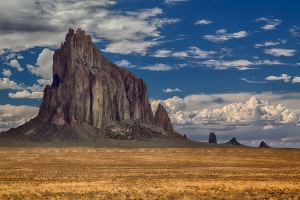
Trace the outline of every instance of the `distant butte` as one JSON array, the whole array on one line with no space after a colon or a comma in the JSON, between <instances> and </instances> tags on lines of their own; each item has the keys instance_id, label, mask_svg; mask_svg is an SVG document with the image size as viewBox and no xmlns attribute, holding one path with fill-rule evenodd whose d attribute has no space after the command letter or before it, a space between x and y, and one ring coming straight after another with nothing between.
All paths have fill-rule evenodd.
<instances>
[{"instance_id":1,"label":"distant butte","mask_svg":"<svg viewBox=\"0 0 300 200\"><path fill-rule=\"evenodd\" d=\"M231 140L223 144L232 145L244 145L240 143L239 143L234 136Z\"/></svg>"},{"instance_id":2,"label":"distant butte","mask_svg":"<svg viewBox=\"0 0 300 200\"><path fill-rule=\"evenodd\" d=\"M217 143L217 138L215 134L216 133L211 132L209 136L209 143Z\"/></svg>"},{"instance_id":3,"label":"distant butte","mask_svg":"<svg viewBox=\"0 0 300 200\"><path fill-rule=\"evenodd\" d=\"M259 148L271 148L271 147L267 145L264 141L261 141L260 146L259 144Z\"/></svg>"}]
</instances>

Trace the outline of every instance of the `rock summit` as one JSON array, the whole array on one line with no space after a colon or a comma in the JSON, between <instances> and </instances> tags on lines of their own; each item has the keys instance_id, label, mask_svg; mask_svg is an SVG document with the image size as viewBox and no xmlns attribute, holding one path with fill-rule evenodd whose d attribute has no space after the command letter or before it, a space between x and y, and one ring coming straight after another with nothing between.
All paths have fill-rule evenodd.
<instances>
[{"instance_id":1,"label":"rock summit","mask_svg":"<svg viewBox=\"0 0 300 200\"><path fill-rule=\"evenodd\" d=\"M230 141L229 141L224 144L233 145L244 145L240 143L239 143L234 136Z\"/></svg>"},{"instance_id":2,"label":"rock summit","mask_svg":"<svg viewBox=\"0 0 300 200\"><path fill-rule=\"evenodd\" d=\"M271 147L267 145L264 141L261 141L260 145L258 146L261 148L271 148Z\"/></svg>"}]
</instances>

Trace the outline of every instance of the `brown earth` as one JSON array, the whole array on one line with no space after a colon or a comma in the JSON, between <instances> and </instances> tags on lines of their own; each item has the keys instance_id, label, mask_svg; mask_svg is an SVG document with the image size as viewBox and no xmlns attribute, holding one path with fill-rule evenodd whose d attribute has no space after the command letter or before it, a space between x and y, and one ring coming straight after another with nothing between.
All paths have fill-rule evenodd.
<instances>
[{"instance_id":1,"label":"brown earth","mask_svg":"<svg viewBox=\"0 0 300 200\"><path fill-rule=\"evenodd\" d=\"M294 149L223 148L202 148L140 149L74 148L0 148L0 199L7 199L300 199L300 150Z\"/></svg>"}]
</instances>

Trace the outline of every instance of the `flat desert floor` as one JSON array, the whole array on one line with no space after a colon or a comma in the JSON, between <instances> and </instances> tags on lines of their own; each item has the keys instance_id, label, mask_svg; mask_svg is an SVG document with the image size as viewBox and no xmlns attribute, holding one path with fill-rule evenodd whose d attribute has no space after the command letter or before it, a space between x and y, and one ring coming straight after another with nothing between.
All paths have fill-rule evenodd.
<instances>
[{"instance_id":1,"label":"flat desert floor","mask_svg":"<svg viewBox=\"0 0 300 200\"><path fill-rule=\"evenodd\" d=\"M7 199L300 199L300 150L294 149L222 148L202 148L134 149L107 149L85 148L17 148L5 147L0 149L0 199Z\"/></svg>"}]
</instances>

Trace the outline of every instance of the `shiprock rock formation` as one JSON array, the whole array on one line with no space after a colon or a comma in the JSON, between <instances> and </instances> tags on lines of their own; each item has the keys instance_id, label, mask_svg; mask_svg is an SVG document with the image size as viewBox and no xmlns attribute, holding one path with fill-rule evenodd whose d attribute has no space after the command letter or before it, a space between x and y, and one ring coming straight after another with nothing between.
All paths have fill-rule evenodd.
<instances>
[{"instance_id":1,"label":"shiprock rock formation","mask_svg":"<svg viewBox=\"0 0 300 200\"><path fill-rule=\"evenodd\" d=\"M209 143L217 143L217 139L215 133L211 132L209 136Z\"/></svg>"},{"instance_id":2,"label":"shiprock rock formation","mask_svg":"<svg viewBox=\"0 0 300 200\"><path fill-rule=\"evenodd\" d=\"M244 145L240 143L239 143L234 136L231 140L223 144L234 145Z\"/></svg>"},{"instance_id":3,"label":"shiprock rock formation","mask_svg":"<svg viewBox=\"0 0 300 200\"><path fill-rule=\"evenodd\" d=\"M121 68L109 61L100 53L100 49L93 44L90 36L85 34L85 31L78 29L75 34L74 30L70 29L66 36L64 43L62 43L60 49L56 50L53 57L53 84L45 86L43 100L37 116L25 124L15 129L11 129L7 132L3 133L1 137L12 137L32 141L80 140L80 139L93 141L100 137L107 138L131 140L146 140L154 137L174 139L185 139L183 136L175 131L165 108L160 104L154 116L148 99L146 83L141 79L137 79L132 73Z\"/></svg>"},{"instance_id":4,"label":"shiprock rock formation","mask_svg":"<svg viewBox=\"0 0 300 200\"><path fill-rule=\"evenodd\" d=\"M259 144L259 148L271 148L271 147L267 145L264 141L261 141L260 146Z\"/></svg>"}]
</instances>

